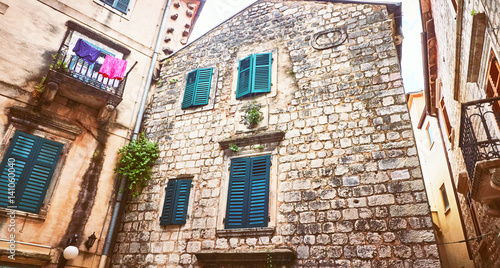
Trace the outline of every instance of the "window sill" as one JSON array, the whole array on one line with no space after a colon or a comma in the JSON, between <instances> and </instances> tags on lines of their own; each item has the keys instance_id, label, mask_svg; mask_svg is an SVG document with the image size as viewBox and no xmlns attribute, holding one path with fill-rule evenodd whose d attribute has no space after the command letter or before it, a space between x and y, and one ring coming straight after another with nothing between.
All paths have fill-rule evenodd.
<instances>
[{"instance_id":1,"label":"window sill","mask_svg":"<svg viewBox=\"0 0 500 268\"><path fill-rule=\"evenodd\" d=\"M47 214L43 214L43 209L42 212L39 214L30 213L26 212L17 210L13 210L15 211L15 217L22 217L31 219L39 221L44 222L47 216L45 215ZM12 217L8 214L11 210L12 209L2 208L4 207L0 208L0 217L4 217L8 218Z\"/></svg>"},{"instance_id":2,"label":"window sill","mask_svg":"<svg viewBox=\"0 0 500 268\"><path fill-rule=\"evenodd\" d=\"M230 229L220 229L216 230L216 236L221 237L237 237L258 236L268 236L273 235L275 231L275 227L258 227L256 228L252 228Z\"/></svg>"}]
</instances>

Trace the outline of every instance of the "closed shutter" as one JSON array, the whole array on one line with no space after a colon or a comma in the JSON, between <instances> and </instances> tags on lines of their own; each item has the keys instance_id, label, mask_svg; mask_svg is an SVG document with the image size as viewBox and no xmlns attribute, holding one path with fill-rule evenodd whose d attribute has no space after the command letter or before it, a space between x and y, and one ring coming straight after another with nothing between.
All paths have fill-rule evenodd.
<instances>
[{"instance_id":1,"label":"closed shutter","mask_svg":"<svg viewBox=\"0 0 500 268\"><path fill-rule=\"evenodd\" d=\"M270 155L265 155L251 158L250 190L249 197L249 205L248 212L249 210L248 227L267 227L268 219L269 188L270 159Z\"/></svg>"},{"instance_id":2,"label":"closed shutter","mask_svg":"<svg viewBox=\"0 0 500 268\"><path fill-rule=\"evenodd\" d=\"M265 53L261 54L254 54L255 59L253 69L253 74L252 93L265 93L271 91L271 73L272 53Z\"/></svg>"},{"instance_id":3,"label":"closed shutter","mask_svg":"<svg viewBox=\"0 0 500 268\"><path fill-rule=\"evenodd\" d=\"M189 107L193 105L193 102L195 93L197 78L197 70L190 72L187 77L187 79L182 105L182 109L188 108Z\"/></svg>"},{"instance_id":4,"label":"closed shutter","mask_svg":"<svg viewBox=\"0 0 500 268\"><path fill-rule=\"evenodd\" d=\"M29 159L35 147L35 144L38 139L38 137L20 132L16 132L6 153L0 166L0 170L2 170L2 174L0 176L0 207L6 207L9 205L16 205L12 203L9 204L9 200L8 196L11 196L8 191L9 179L9 173L14 173L16 189L27 168ZM12 164L9 164L9 157L13 159ZM17 188L13 196L18 196ZM15 172L8 172L10 167L10 170Z\"/></svg>"},{"instance_id":5,"label":"closed shutter","mask_svg":"<svg viewBox=\"0 0 500 268\"><path fill-rule=\"evenodd\" d=\"M175 204L173 208L172 217L172 224L185 224L186 222L187 211L188 207L189 197L191 186L191 179L187 179L185 180L178 180L176 190L176 197Z\"/></svg>"},{"instance_id":6,"label":"closed shutter","mask_svg":"<svg viewBox=\"0 0 500 268\"><path fill-rule=\"evenodd\" d=\"M165 199L160 220L160 225L181 224L186 224L187 211L188 207L191 184L192 180L190 179L186 179L184 180L170 180L167 185Z\"/></svg>"},{"instance_id":7,"label":"closed shutter","mask_svg":"<svg viewBox=\"0 0 500 268\"><path fill-rule=\"evenodd\" d=\"M114 6L117 10L121 11L121 12L126 14L128 11L128 7L130 0L115 0L115 4Z\"/></svg>"},{"instance_id":8,"label":"closed shutter","mask_svg":"<svg viewBox=\"0 0 500 268\"><path fill-rule=\"evenodd\" d=\"M48 187L56 166L63 147L62 144L39 138L40 144L33 158L32 166L30 168L29 173L26 174L27 180L22 181L24 187L20 195L18 205L18 209L29 212L35 213L39 213L41 207L47 191Z\"/></svg>"},{"instance_id":9,"label":"closed shutter","mask_svg":"<svg viewBox=\"0 0 500 268\"><path fill-rule=\"evenodd\" d=\"M231 160L231 162L227 207L226 209L225 226L227 228L245 228L248 217L248 210L247 212L248 203L247 199L248 193L248 182L250 166L250 158L235 158Z\"/></svg>"},{"instance_id":10,"label":"closed shutter","mask_svg":"<svg viewBox=\"0 0 500 268\"><path fill-rule=\"evenodd\" d=\"M8 206L8 197L2 193L7 193L9 168L10 167L8 159L13 157L14 163L16 185L15 194L16 198L15 203L9 205L16 205L17 209L32 213L39 213L40 209L42 205L49 185L61 153L63 145L59 143L51 141L21 132L16 132L13 138L10 146L0 166L2 173L0 177L0 192L1 190L0 206Z\"/></svg>"},{"instance_id":11,"label":"closed shutter","mask_svg":"<svg viewBox=\"0 0 500 268\"><path fill-rule=\"evenodd\" d=\"M194 106L203 105L207 105L208 103L209 96L211 84L212 72L212 68L208 68L204 69L201 69L197 70L198 74L197 75L197 79L194 99L193 104Z\"/></svg>"},{"instance_id":12,"label":"closed shutter","mask_svg":"<svg viewBox=\"0 0 500 268\"><path fill-rule=\"evenodd\" d=\"M252 60L253 56L252 55L242 59L239 63L238 74L238 78L236 94L236 98L240 98L245 96L251 93L252 84L252 80L251 76L252 72Z\"/></svg>"},{"instance_id":13,"label":"closed shutter","mask_svg":"<svg viewBox=\"0 0 500 268\"><path fill-rule=\"evenodd\" d=\"M176 181L172 180L171 179L168 183L166 189L165 187L166 193L160 221L160 225L169 225L171 222L172 209L175 201L175 195Z\"/></svg>"}]
</instances>

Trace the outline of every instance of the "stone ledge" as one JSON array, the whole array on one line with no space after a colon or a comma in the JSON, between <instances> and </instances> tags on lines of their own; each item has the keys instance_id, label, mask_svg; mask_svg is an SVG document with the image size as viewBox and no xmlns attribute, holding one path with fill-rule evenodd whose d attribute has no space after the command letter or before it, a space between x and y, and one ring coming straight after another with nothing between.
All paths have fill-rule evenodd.
<instances>
[{"instance_id":1,"label":"stone ledge","mask_svg":"<svg viewBox=\"0 0 500 268\"><path fill-rule=\"evenodd\" d=\"M228 149L230 144L235 144L238 146L244 146L256 144L263 144L277 142L282 141L286 132L278 132L262 133L245 136L236 137L219 141L219 145L220 145L222 149Z\"/></svg>"},{"instance_id":2,"label":"stone ledge","mask_svg":"<svg viewBox=\"0 0 500 268\"><path fill-rule=\"evenodd\" d=\"M221 237L233 237L238 236L236 237L255 236L268 236L273 235L275 231L275 227L257 227L256 228L252 228L230 229L220 229L216 230L216 236Z\"/></svg>"},{"instance_id":3,"label":"stone ledge","mask_svg":"<svg viewBox=\"0 0 500 268\"><path fill-rule=\"evenodd\" d=\"M237 263L241 264L246 263L249 267L256 263L265 263L271 259L274 264L281 263L285 263L293 261L295 258L295 254L292 250L288 249L260 249L258 250L254 249L250 250L202 250L195 254L199 262L210 265L211 264L231 263L233 264Z\"/></svg>"},{"instance_id":4,"label":"stone ledge","mask_svg":"<svg viewBox=\"0 0 500 268\"><path fill-rule=\"evenodd\" d=\"M9 250L4 249L0 249L0 261L8 262L12 262L21 264L40 265L47 265L50 263L51 259L52 258L50 254L46 254L33 252L26 252L18 250L16 250L15 255L15 259L14 261L8 258L10 254Z\"/></svg>"},{"instance_id":5,"label":"stone ledge","mask_svg":"<svg viewBox=\"0 0 500 268\"><path fill-rule=\"evenodd\" d=\"M34 112L29 109L15 106L10 108L9 114L11 118L12 122L42 130L59 136L64 136L73 140L82 133L82 130L77 126L71 123L63 121L46 114L48 113L38 113Z\"/></svg>"}]
</instances>

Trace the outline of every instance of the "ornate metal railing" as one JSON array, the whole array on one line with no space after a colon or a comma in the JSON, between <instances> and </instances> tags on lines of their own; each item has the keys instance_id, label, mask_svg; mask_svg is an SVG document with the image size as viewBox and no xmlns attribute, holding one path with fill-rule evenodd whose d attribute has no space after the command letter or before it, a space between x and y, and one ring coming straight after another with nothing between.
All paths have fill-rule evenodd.
<instances>
[{"instance_id":1,"label":"ornate metal railing","mask_svg":"<svg viewBox=\"0 0 500 268\"><path fill-rule=\"evenodd\" d=\"M466 166L469 177L472 181L477 161L496 159L500 157L500 97L496 97L487 99L463 103L461 109L461 121L459 142Z\"/></svg>"},{"instance_id":2,"label":"ornate metal railing","mask_svg":"<svg viewBox=\"0 0 500 268\"><path fill-rule=\"evenodd\" d=\"M125 75L122 80L106 78L99 74L99 70L102 65L98 63L90 64L76 55L69 53L69 48L67 44L63 42L58 52L52 57L54 58L53 62L50 66L51 69L57 72L62 73L96 89L103 91L121 98L123 94L123 92L129 73L135 66L137 62L131 67ZM100 56L104 57L106 55L103 54Z\"/></svg>"}]
</instances>

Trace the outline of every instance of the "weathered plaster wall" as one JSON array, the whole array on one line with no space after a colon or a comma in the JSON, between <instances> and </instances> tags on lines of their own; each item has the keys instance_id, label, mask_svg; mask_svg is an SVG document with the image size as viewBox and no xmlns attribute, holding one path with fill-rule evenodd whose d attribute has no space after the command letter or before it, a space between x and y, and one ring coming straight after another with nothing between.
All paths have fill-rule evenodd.
<instances>
[{"instance_id":1,"label":"weathered plaster wall","mask_svg":"<svg viewBox=\"0 0 500 268\"><path fill-rule=\"evenodd\" d=\"M380 6L301 1L260 1L177 53L166 62L162 70L162 86L156 89L146 114L144 128L148 137L160 143L161 156L154 168L153 178L140 196L129 201L118 235L113 257L113 267L145 265L152 267L200 267L194 254L202 250L235 250L241 252L256 249L290 248L296 253L295 267L319 265L333 267L440 267L438 252L405 97L388 15L385 6ZM221 236L226 199L229 161L232 156L271 154L272 162L270 181L270 227L276 229L272 235ZM268 51L273 52L273 85L270 93L243 100L235 100L236 69L239 60L249 54ZM167 181L182 175L193 176L187 223L183 225L159 226L159 219ZM180 109L186 76L189 71L212 66L217 70L213 105L184 111ZM255 150L254 145L242 146L238 153L222 150L218 142L225 139L275 131L285 131L284 141L264 145L263 151ZM238 109L253 99L267 107L267 118L257 131L240 133ZM341 46L317 51L310 46L313 33L336 27L346 27L348 38Z\"/></svg>"},{"instance_id":2,"label":"weathered plaster wall","mask_svg":"<svg viewBox=\"0 0 500 268\"><path fill-rule=\"evenodd\" d=\"M57 95L53 102L41 105L40 115L49 115L74 125L83 132L72 139L63 139L59 135L66 136L62 132L49 134L41 129L48 127L41 122L40 128L26 128L26 131L35 135L66 143L56 174L52 179L52 185L46 198L45 217L25 217L22 212L17 215L17 241L37 244L53 248L47 249L35 246L18 245L18 255L42 252L55 263L69 236L76 233L80 235L80 257L69 264L88 268L93 260L97 265L107 230L111 211L108 208L113 197L116 176L112 170L117 159L116 150L127 142L131 127L135 122L138 106L138 100L143 89L151 59L153 42L156 37L165 1L159 0L145 2L132 0L129 15L125 16L116 13L102 5L102 1L54 1L50 0L30 1L18 1L4 0L0 2L9 6L0 15L0 48L2 52L0 59L0 160L9 144L15 128L10 117L11 108L17 106L32 109L36 102L31 93L42 77L46 75L52 60L51 55L56 53L64 38L67 21L71 20L132 51L127 59L130 67L136 60L138 63L128 77L122 102L117 108L108 125L100 126L97 121L98 110ZM100 240L88 251L84 245L86 238L94 232ZM5 239L10 235L5 224L7 218L2 217L0 225L0 238ZM96 153L102 157L102 161L96 161ZM98 247L96 260L91 258ZM0 249L5 249L9 245L2 243Z\"/></svg>"},{"instance_id":3,"label":"weathered plaster wall","mask_svg":"<svg viewBox=\"0 0 500 268\"><path fill-rule=\"evenodd\" d=\"M445 155L443 143L437 119L429 115L425 119L420 130L418 127L425 104L423 92L410 94L408 102L410 110L410 114L423 175L430 207L433 214L433 221L439 229L438 242L443 243L460 241L465 239L459 209L452 180L449 172L447 160ZM474 263L469 257L466 243L455 243L453 244L443 244L439 245L443 267L474 267ZM446 191L449 209L445 209L444 202L441 191L443 184ZM432 143L428 135L429 131Z\"/></svg>"}]
</instances>

